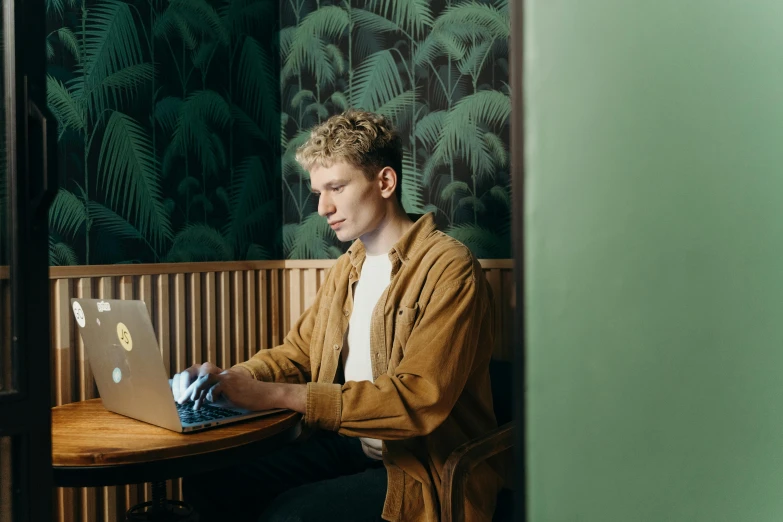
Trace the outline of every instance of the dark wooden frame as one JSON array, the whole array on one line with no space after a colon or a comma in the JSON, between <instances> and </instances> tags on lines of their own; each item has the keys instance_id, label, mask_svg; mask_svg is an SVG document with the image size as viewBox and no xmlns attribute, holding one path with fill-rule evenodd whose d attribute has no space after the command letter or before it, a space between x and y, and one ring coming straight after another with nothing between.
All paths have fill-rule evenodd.
<instances>
[{"instance_id":1,"label":"dark wooden frame","mask_svg":"<svg viewBox=\"0 0 783 522\"><path fill-rule=\"evenodd\" d=\"M444 492L441 505L441 522L464 522L465 518L464 504L465 494L465 487L470 471L478 464L495 455L512 448L514 440L514 422L506 424L479 438L470 441L460 446L451 453L446 462L443 469L442 487Z\"/></svg>"},{"instance_id":2,"label":"dark wooden frame","mask_svg":"<svg viewBox=\"0 0 783 522\"><path fill-rule=\"evenodd\" d=\"M49 294L48 269L48 207L57 190L56 173L46 159L56 145L56 130L47 108L45 85L46 72L45 45L45 6L43 1L6 0L2 7L3 69L3 108L5 119L5 131L8 214L3 220L6 225L8 257L10 283L11 345L11 384L0 395L0 437L11 437L11 477L4 476L0 481L10 480L13 495L10 505L0 506L0 516L16 521L51 520L51 499L49 495L39 496L35 492L50 490L52 485L50 414Z\"/></svg>"}]
</instances>

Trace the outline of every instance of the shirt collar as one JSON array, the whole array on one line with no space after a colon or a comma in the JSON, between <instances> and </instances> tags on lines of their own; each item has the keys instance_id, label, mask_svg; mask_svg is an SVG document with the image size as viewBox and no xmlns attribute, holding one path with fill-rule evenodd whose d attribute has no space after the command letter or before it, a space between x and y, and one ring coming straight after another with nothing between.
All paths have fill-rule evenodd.
<instances>
[{"instance_id":1,"label":"shirt collar","mask_svg":"<svg viewBox=\"0 0 783 522\"><path fill-rule=\"evenodd\" d=\"M394 266L397 259L404 264L408 261L410 257L427 237L436 230L436 226L433 213L428 213L420 216L408 214L415 221L413 225L394 245L389 252L390 259ZM358 269L363 262L366 255L366 251L361 239L356 239L348 250L351 264Z\"/></svg>"}]
</instances>

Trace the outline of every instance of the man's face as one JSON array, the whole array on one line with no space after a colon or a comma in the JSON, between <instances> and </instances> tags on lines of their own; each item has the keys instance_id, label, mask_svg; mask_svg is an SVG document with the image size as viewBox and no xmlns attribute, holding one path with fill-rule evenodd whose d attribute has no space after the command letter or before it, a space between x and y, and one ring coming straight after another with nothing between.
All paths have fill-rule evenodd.
<instances>
[{"instance_id":1,"label":"man's face","mask_svg":"<svg viewBox=\"0 0 783 522\"><path fill-rule=\"evenodd\" d=\"M313 166L310 172L311 191L318 196L318 213L326 219L340 241L347 242L363 236L376 230L382 221L385 210L386 201L381 194L381 186L379 181L370 181L360 169L344 162L339 162L329 167Z\"/></svg>"}]
</instances>

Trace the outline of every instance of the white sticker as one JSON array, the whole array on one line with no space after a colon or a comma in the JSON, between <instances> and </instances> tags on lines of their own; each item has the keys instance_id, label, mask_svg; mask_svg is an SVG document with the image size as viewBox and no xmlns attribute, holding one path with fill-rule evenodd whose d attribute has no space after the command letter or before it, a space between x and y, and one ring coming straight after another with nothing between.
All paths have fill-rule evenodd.
<instances>
[{"instance_id":1,"label":"white sticker","mask_svg":"<svg viewBox=\"0 0 783 522\"><path fill-rule=\"evenodd\" d=\"M104 301L99 301L97 304L97 308L99 312L111 311L111 308L109 303Z\"/></svg>"},{"instance_id":2,"label":"white sticker","mask_svg":"<svg viewBox=\"0 0 783 522\"><path fill-rule=\"evenodd\" d=\"M85 327L86 321L81 305L77 301L73 301L72 307L74 314L76 320L80 327Z\"/></svg>"},{"instance_id":3,"label":"white sticker","mask_svg":"<svg viewBox=\"0 0 783 522\"><path fill-rule=\"evenodd\" d=\"M116 384L120 382L122 377L122 373L120 369L116 367L113 371L112 376L113 380Z\"/></svg>"},{"instance_id":4,"label":"white sticker","mask_svg":"<svg viewBox=\"0 0 783 522\"><path fill-rule=\"evenodd\" d=\"M117 324L117 332L118 338L123 347L127 351L131 351L133 344L131 335L126 326L121 322Z\"/></svg>"}]
</instances>

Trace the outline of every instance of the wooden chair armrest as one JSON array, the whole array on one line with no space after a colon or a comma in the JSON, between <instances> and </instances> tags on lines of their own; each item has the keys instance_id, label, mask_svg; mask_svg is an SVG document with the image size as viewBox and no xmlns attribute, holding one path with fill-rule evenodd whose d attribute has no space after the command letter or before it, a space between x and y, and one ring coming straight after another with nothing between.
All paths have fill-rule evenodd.
<instances>
[{"instance_id":1,"label":"wooden chair armrest","mask_svg":"<svg viewBox=\"0 0 783 522\"><path fill-rule=\"evenodd\" d=\"M441 514L441 522L464 522L465 516L464 508L465 486L469 472L478 464L488 458L513 447L513 423L509 422L478 438L471 440L455 449L449 456L443 468Z\"/></svg>"}]
</instances>

